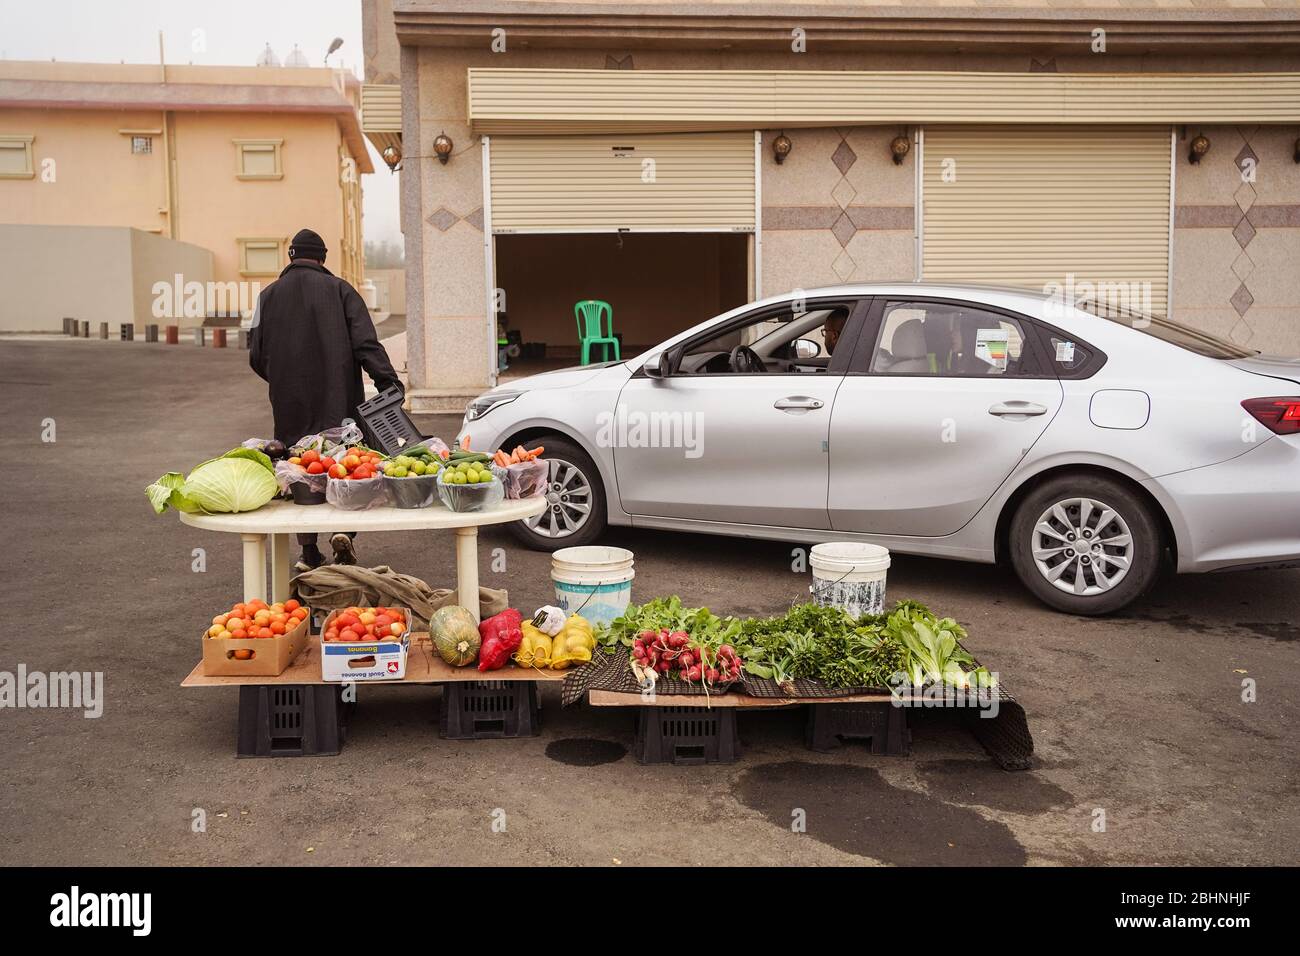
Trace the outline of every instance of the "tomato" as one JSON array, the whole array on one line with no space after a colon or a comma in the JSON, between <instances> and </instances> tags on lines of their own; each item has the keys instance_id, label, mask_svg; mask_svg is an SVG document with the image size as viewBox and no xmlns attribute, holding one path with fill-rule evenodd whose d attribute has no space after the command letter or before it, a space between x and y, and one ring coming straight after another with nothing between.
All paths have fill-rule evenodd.
<instances>
[{"instance_id":1,"label":"tomato","mask_svg":"<svg viewBox=\"0 0 1300 956\"><path fill-rule=\"evenodd\" d=\"M290 599L284 602L283 607L284 610L290 612L297 610L301 607L301 603L294 599Z\"/></svg>"},{"instance_id":2,"label":"tomato","mask_svg":"<svg viewBox=\"0 0 1300 956\"><path fill-rule=\"evenodd\" d=\"M300 607L295 609L291 612L291 616L299 620L305 619L308 615L307 609Z\"/></svg>"},{"instance_id":3,"label":"tomato","mask_svg":"<svg viewBox=\"0 0 1300 956\"><path fill-rule=\"evenodd\" d=\"M346 455L353 457L359 457L362 453L360 448L354 446L346 449Z\"/></svg>"},{"instance_id":4,"label":"tomato","mask_svg":"<svg viewBox=\"0 0 1300 956\"><path fill-rule=\"evenodd\" d=\"M306 467L307 474L313 474L313 475L325 473L326 469L319 461L310 462Z\"/></svg>"},{"instance_id":5,"label":"tomato","mask_svg":"<svg viewBox=\"0 0 1300 956\"><path fill-rule=\"evenodd\" d=\"M318 451L311 449L305 451L301 457L302 463L309 465L312 463L319 462L321 457Z\"/></svg>"},{"instance_id":6,"label":"tomato","mask_svg":"<svg viewBox=\"0 0 1300 956\"><path fill-rule=\"evenodd\" d=\"M393 618L387 614L379 614L375 616L373 623L378 630L386 630L393 622Z\"/></svg>"},{"instance_id":7,"label":"tomato","mask_svg":"<svg viewBox=\"0 0 1300 956\"><path fill-rule=\"evenodd\" d=\"M392 623L389 629L392 636L399 637L405 632L406 628L403 623Z\"/></svg>"},{"instance_id":8,"label":"tomato","mask_svg":"<svg viewBox=\"0 0 1300 956\"><path fill-rule=\"evenodd\" d=\"M259 625L265 626L271 622L272 617L270 611L266 609L261 609L256 612L254 616L254 621Z\"/></svg>"},{"instance_id":9,"label":"tomato","mask_svg":"<svg viewBox=\"0 0 1300 956\"><path fill-rule=\"evenodd\" d=\"M347 469L341 464L334 464L329 467L328 472L329 476L336 479L341 479L347 477Z\"/></svg>"},{"instance_id":10,"label":"tomato","mask_svg":"<svg viewBox=\"0 0 1300 956\"><path fill-rule=\"evenodd\" d=\"M274 635L282 635L286 633L286 625L282 622L273 622L270 626L269 630Z\"/></svg>"},{"instance_id":11,"label":"tomato","mask_svg":"<svg viewBox=\"0 0 1300 956\"><path fill-rule=\"evenodd\" d=\"M377 619L376 614L370 611L366 611L359 615L359 619L362 624L371 625L375 624Z\"/></svg>"},{"instance_id":12,"label":"tomato","mask_svg":"<svg viewBox=\"0 0 1300 956\"><path fill-rule=\"evenodd\" d=\"M230 617L225 623L226 628L232 631L238 629L243 629L245 625L244 619L241 617Z\"/></svg>"},{"instance_id":13,"label":"tomato","mask_svg":"<svg viewBox=\"0 0 1300 956\"><path fill-rule=\"evenodd\" d=\"M299 465L303 464L302 458L295 456L288 459L291 464Z\"/></svg>"},{"instance_id":14,"label":"tomato","mask_svg":"<svg viewBox=\"0 0 1300 956\"><path fill-rule=\"evenodd\" d=\"M210 626L207 632L208 637L219 637L226 629L220 624L214 624Z\"/></svg>"},{"instance_id":15,"label":"tomato","mask_svg":"<svg viewBox=\"0 0 1300 956\"><path fill-rule=\"evenodd\" d=\"M320 463L327 469L331 467L336 464L336 460L331 457L327 456L320 459Z\"/></svg>"},{"instance_id":16,"label":"tomato","mask_svg":"<svg viewBox=\"0 0 1300 956\"><path fill-rule=\"evenodd\" d=\"M249 636L247 633L242 627L229 632L230 639L245 639Z\"/></svg>"},{"instance_id":17,"label":"tomato","mask_svg":"<svg viewBox=\"0 0 1300 956\"><path fill-rule=\"evenodd\" d=\"M274 634L269 627L263 627L258 632L257 637L260 639L268 639L273 637Z\"/></svg>"},{"instance_id":18,"label":"tomato","mask_svg":"<svg viewBox=\"0 0 1300 956\"><path fill-rule=\"evenodd\" d=\"M326 631L324 637L324 641L333 642L339 640L339 631L335 628L332 627Z\"/></svg>"},{"instance_id":19,"label":"tomato","mask_svg":"<svg viewBox=\"0 0 1300 956\"><path fill-rule=\"evenodd\" d=\"M250 649L235 649L233 653L234 658L238 660L250 660L253 656L253 651Z\"/></svg>"}]
</instances>

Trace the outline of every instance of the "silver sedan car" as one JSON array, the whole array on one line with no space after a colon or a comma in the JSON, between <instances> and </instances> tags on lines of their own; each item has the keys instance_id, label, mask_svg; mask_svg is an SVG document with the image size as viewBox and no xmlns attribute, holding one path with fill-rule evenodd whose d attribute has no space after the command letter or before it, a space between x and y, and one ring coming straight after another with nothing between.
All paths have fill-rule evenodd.
<instances>
[{"instance_id":1,"label":"silver sedan car","mask_svg":"<svg viewBox=\"0 0 1300 956\"><path fill-rule=\"evenodd\" d=\"M1166 565L1185 573L1300 563L1300 359L1266 357L1162 318L1103 317L1052 297L1011 289L902 283L833 287L774 297L736 309L672 337L633 360L549 372L504 384L469 403L463 428L478 449L543 444L551 466L547 512L513 530L525 544L541 550L593 542L609 524L809 542L841 540L871 541L899 552L981 562L1008 561L1032 593L1059 610L1082 614L1114 612L1142 594Z\"/></svg>"}]
</instances>

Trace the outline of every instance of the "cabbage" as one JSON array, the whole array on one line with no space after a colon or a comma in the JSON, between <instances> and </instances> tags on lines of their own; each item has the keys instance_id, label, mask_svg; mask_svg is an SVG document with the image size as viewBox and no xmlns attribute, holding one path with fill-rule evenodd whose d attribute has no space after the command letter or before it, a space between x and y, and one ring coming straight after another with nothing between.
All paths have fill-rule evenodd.
<instances>
[{"instance_id":1,"label":"cabbage","mask_svg":"<svg viewBox=\"0 0 1300 956\"><path fill-rule=\"evenodd\" d=\"M168 472L145 489L155 513L162 514L169 506L188 513L233 513L255 510L274 498L280 490L274 476L272 461L265 455L253 449L238 448L220 457L200 464L185 479L177 472Z\"/></svg>"}]
</instances>

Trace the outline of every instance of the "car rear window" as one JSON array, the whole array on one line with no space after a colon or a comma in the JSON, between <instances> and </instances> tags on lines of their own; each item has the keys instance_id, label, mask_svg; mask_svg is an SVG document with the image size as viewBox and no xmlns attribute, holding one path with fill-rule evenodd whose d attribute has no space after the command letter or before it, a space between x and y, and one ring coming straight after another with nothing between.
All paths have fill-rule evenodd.
<instances>
[{"instance_id":1,"label":"car rear window","mask_svg":"<svg viewBox=\"0 0 1300 956\"><path fill-rule=\"evenodd\" d=\"M1151 316L1111 309L1092 312L1110 321L1125 325L1169 343L1206 357L1225 360L1246 358L1260 353L1255 350L1245 349L1225 339L1190 327L1166 318Z\"/></svg>"}]
</instances>

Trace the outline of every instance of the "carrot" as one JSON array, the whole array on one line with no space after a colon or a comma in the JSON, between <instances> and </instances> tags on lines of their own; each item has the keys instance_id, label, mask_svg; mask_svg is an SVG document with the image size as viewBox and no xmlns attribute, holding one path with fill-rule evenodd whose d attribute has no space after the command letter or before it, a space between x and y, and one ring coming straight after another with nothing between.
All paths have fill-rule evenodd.
<instances>
[{"instance_id":1,"label":"carrot","mask_svg":"<svg viewBox=\"0 0 1300 956\"><path fill-rule=\"evenodd\" d=\"M534 460L540 456L544 450L544 446L539 446L533 449L528 453L530 460Z\"/></svg>"},{"instance_id":2,"label":"carrot","mask_svg":"<svg viewBox=\"0 0 1300 956\"><path fill-rule=\"evenodd\" d=\"M470 441L470 437L467 433L463 438L461 444L462 450L468 451L471 450Z\"/></svg>"}]
</instances>

